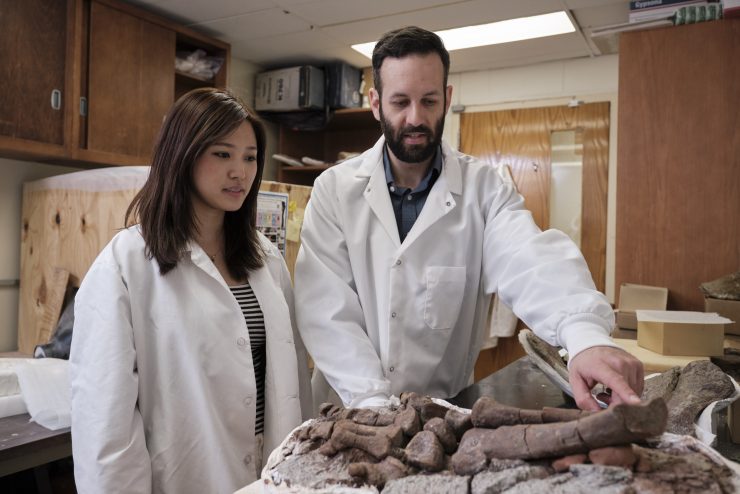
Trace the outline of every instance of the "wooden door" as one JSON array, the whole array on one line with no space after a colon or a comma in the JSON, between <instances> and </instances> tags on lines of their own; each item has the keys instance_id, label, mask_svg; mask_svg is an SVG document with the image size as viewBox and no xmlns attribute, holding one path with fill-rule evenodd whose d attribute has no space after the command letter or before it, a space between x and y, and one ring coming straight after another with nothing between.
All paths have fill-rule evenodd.
<instances>
[{"instance_id":1,"label":"wooden door","mask_svg":"<svg viewBox=\"0 0 740 494\"><path fill-rule=\"evenodd\" d=\"M461 151L474 156L495 165L508 164L518 188L539 227L546 230L549 226L549 219L551 148L550 142L552 132L573 129L581 130L583 142L583 163L581 215L581 248L597 288L603 292L605 285L609 116L609 102L601 103L583 104L577 107L550 107L461 114Z\"/></svg>"},{"instance_id":2,"label":"wooden door","mask_svg":"<svg viewBox=\"0 0 740 494\"><path fill-rule=\"evenodd\" d=\"M619 75L619 131L616 208L616 287L625 282L668 287L669 291L668 309L704 311L704 301L698 285L740 270L740 68L740 18L622 34L620 38Z\"/></svg>"},{"instance_id":3,"label":"wooden door","mask_svg":"<svg viewBox=\"0 0 740 494\"><path fill-rule=\"evenodd\" d=\"M89 112L87 120L87 149L138 157L143 164L149 164L152 146L167 111L174 100L174 88L175 32L106 5L92 1L90 15L89 67L88 83L89 99Z\"/></svg>"},{"instance_id":4,"label":"wooden door","mask_svg":"<svg viewBox=\"0 0 740 494\"><path fill-rule=\"evenodd\" d=\"M63 99L67 97L65 90L65 76L67 9L66 2L59 0L0 1L0 79L2 86L0 93L0 135L40 142L60 145L64 144L64 124ZM51 108L53 90L59 91L59 109Z\"/></svg>"}]
</instances>

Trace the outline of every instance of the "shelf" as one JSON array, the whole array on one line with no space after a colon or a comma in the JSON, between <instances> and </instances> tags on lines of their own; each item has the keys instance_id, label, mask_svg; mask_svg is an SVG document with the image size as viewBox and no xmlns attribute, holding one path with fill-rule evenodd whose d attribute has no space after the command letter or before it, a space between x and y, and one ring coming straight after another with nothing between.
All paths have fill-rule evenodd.
<instances>
[{"instance_id":1,"label":"shelf","mask_svg":"<svg viewBox=\"0 0 740 494\"><path fill-rule=\"evenodd\" d=\"M374 117L371 108L353 108L349 109L342 109L336 110L333 117L329 122L325 130L331 131L336 130L364 129L376 127L379 129L379 122Z\"/></svg>"},{"instance_id":2,"label":"shelf","mask_svg":"<svg viewBox=\"0 0 740 494\"><path fill-rule=\"evenodd\" d=\"M283 172L308 173L322 172L330 167L330 165L316 165L296 166L284 165L280 167Z\"/></svg>"},{"instance_id":3,"label":"shelf","mask_svg":"<svg viewBox=\"0 0 740 494\"><path fill-rule=\"evenodd\" d=\"M209 79L205 79L201 78L195 76L181 71L175 70L175 74L177 79L184 81L189 81L191 84L207 86L214 86L215 82L214 78Z\"/></svg>"},{"instance_id":4,"label":"shelf","mask_svg":"<svg viewBox=\"0 0 740 494\"><path fill-rule=\"evenodd\" d=\"M355 152L360 153L371 147L381 135L380 125L369 108L338 109L328 125L323 130L310 132L293 130L281 125L278 147L280 153L300 159L305 156L331 163L336 160L340 152ZM332 165L294 167L278 163L278 181L303 185L312 185L316 177Z\"/></svg>"}]
</instances>

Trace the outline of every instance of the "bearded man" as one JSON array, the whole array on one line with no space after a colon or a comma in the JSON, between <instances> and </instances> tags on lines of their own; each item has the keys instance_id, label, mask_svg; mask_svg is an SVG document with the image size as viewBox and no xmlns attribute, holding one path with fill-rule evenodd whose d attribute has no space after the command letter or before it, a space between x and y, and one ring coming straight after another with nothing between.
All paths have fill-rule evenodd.
<instances>
[{"instance_id":1,"label":"bearded man","mask_svg":"<svg viewBox=\"0 0 740 494\"><path fill-rule=\"evenodd\" d=\"M638 403L643 384L642 363L616 347L609 336L614 324L613 310L603 294L597 291L581 252L568 236L556 230L540 231L524 206L523 198L488 164L454 150L441 140L445 116L451 101L452 87L448 85L449 55L438 35L414 26L386 33L375 46L372 59L375 88L370 91L371 108L384 133L375 146L359 156L328 169L316 180L304 218L295 275L296 319L302 338L317 367L347 407L381 406L404 390L450 399L469 383L482 344L491 295L495 293L538 335L552 344L568 349L570 379L578 406L587 409L599 409L589 390L599 382L612 389L612 403Z\"/></svg>"}]
</instances>

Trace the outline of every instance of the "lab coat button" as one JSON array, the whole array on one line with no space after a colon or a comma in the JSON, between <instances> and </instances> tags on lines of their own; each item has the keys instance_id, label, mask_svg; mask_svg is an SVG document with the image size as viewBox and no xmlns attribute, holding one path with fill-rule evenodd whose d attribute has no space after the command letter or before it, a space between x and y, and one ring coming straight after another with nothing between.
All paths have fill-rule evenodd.
<instances>
[{"instance_id":1,"label":"lab coat button","mask_svg":"<svg viewBox=\"0 0 740 494\"><path fill-rule=\"evenodd\" d=\"M244 346L246 343L246 339L242 337L240 337L239 339L238 337L237 344L240 346Z\"/></svg>"},{"instance_id":2,"label":"lab coat button","mask_svg":"<svg viewBox=\"0 0 740 494\"><path fill-rule=\"evenodd\" d=\"M252 456L250 455L246 455L244 458L244 463L248 465L252 463Z\"/></svg>"},{"instance_id":3,"label":"lab coat button","mask_svg":"<svg viewBox=\"0 0 740 494\"><path fill-rule=\"evenodd\" d=\"M395 368L394 366L391 366L389 369L390 372L394 372Z\"/></svg>"},{"instance_id":4,"label":"lab coat button","mask_svg":"<svg viewBox=\"0 0 740 494\"><path fill-rule=\"evenodd\" d=\"M402 260L401 259L397 259L399 260L396 260L395 264L397 265L401 265L402 264Z\"/></svg>"},{"instance_id":5,"label":"lab coat button","mask_svg":"<svg viewBox=\"0 0 740 494\"><path fill-rule=\"evenodd\" d=\"M395 313L397 312L392 312L391 315L392 318L395 318L397 314Z\"/></svg>"},{"instance_id":6,"label":"lab coat button","mask_svg":"<svg viewBox=\"0 0 740 494\"><path fill-rule=\"evenodd\" d=\"M449 201L447 201L446 204L448 207L451 206L451 202Z\"/></svg>"},{"instance_id":7,"label":"lab coat button","mask_svg":"<svg viewBox=\"0 0 740 494\"><path fill-rule=\"evenodd\" d=\"M246 397L243 401L243 405L248 408L252 403L252 401L253 401L251 397Z\"/></svg>"}]
</instances>

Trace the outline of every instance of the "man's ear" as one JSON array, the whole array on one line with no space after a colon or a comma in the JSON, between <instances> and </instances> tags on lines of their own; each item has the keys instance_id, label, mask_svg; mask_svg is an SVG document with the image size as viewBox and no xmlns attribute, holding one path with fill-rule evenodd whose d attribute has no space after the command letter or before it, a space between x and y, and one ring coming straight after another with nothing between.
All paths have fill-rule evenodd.
<instances>
[{"instance_id":1,"label":"man's ear","mask_svg":"<svg viewBox=\"0 0 740 494\"><path fill-rule=\"evenodd\" d=\"M369 89L369 94L370 106L374 116L376 120L380 121L380 101L381 95L374 87Z\"/></svg>"}]
</instances>

